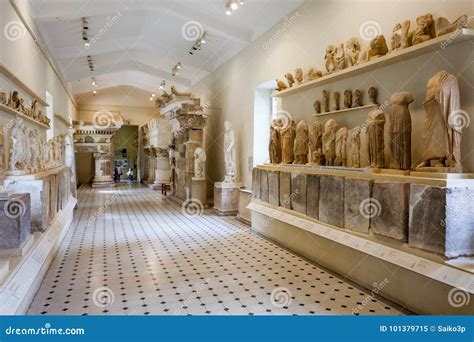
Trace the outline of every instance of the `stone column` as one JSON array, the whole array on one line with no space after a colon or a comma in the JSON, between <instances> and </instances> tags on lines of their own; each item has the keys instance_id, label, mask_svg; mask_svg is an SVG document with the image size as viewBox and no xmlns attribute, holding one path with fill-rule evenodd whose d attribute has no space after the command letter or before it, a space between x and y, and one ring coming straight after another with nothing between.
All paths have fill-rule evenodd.
<instances>
[{"instance_id":1,"label":"stone column","mask_svg":"<svg viewBox=\"0 0 474 342\"><path fill-rule=\"evenodd\" d=\"M157 148L156 166L155 173L155 179L153 184L151 187L154 189L161 189L161 184L170 184L171 178L171 174L169 157L169 153L167 148Z\"/></svg>"},{"instance_id":2,"label":"stone column","mask_svg":"<svg viewBox=\"0 0 474 342\"><path fill-rule=\"evenodd\" d=\"M153 184L155 180L156 164L156 150L154 147L150 147L149 151L149 156L148 173L148 177L145 181L145 183L149 184Z\"/></svg>"},{"instance_id":3,"label":"stone column","mask_svg":"<svg viewBox=\"0 0 474 342\"><path fill-rule=\"evenodd\" d=\"M112 177L112 159L110 154L106 153L94 153L95 165L95 176L92 183L92 188L105 187L114 187L115 183Z\"/></svg>"},{"instance_id":4,"label":"stone column","mask_svg":"<svg viewBox=\"0 0 474 342\"><path fill-rule=\"evenodd\" d=\"M146 182L149 176L149 162L150 164L149 152L147 148L145 148L144 153L143 178L143 182Z\"/></svg>"}]
</instances>

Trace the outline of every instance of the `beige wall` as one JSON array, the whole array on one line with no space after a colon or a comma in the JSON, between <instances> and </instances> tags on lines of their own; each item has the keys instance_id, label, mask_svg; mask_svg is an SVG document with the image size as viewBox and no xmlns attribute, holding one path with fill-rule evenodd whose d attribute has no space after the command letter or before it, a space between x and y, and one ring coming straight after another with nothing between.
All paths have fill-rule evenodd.
<instances>
[{"instance_id":1,"label":"beige wall","mask_svg":"<svg viewBox=\"0 0 474 342\"><path fill-rule=\"evenodd\" d=\"M208 161L213 165L209 169L208 175L215 181L222 180L225 174L221 146L224 121L229 120L233 125L237 142L237 157L239 164L239 172L247 187L251 184L249 157L253 156L253 132L254 104L255 90L260 84L282 77L288 71L293 72L296 67L315 67L323 69L326 45L347 41L350 36L358 36L361 25L368 21L376 21L389 43L393 25L401 20L410 19L413 27L417 16L430 12L436 17L444 16L452 20L463 14L474 14L472 1L385 0L348 1L344 0L314 1L309 0L263 35L247 48L192 88L194 94L202 98L204 104L209 100L213 106L222 108L220 114L211 117L207 130L208 135L207 144ZM414 132L413 137L413 164L418 160L421 152L421 130L424 112L422 105L425 94L426 81L438 71L444 69L458 76L462 108L468 113L473 113L474 106L471 87L474 83L472 43L463 43L436 53L432 53L355 77L312 89L283 99L282 108L290 112L296 120L305 119L312 122L312 103L319 98L322 90L337 91L359 88L366 91L371 85L377 87L380 93L379 102L386 101L394 91L406 90L413 93L415 101L411 106ZM470 171L474 171L474 156L471 152L474 146L474 123L465 130L462 143L463 163ZM363 124L368 113L362 111L336 115L335 119L349 128ZM260 143L257 148L267 150L267 144Z\"/></svg>"},{"instance_id":2,"label":"beige wall","mask_svg":"<svg viewBox=\"0 0 474 342\"><path fill-rule=\"evenodd\" d=\"M96 105L92 104L88 105L84 104L79 106L77 118L78 121L91 122L93 118L95 113L99 111L109 111L113 113L120 113L122 118L127 124L140 126L152 119L160 116L156 108L152 107L133 107L125 106L103 105Z\"/></svg>"}]
</instances>

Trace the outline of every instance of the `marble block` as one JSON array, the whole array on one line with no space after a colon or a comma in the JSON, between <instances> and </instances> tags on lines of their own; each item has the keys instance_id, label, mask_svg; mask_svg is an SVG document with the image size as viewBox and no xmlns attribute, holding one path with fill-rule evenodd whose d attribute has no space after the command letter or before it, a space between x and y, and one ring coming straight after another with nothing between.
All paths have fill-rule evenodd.
<instances>
[{"instance_id":1,"label":"marble block","mask_svg":"<svg viewBox=\"0 0 474 342\"><path fill-rule=\"evenodd\" d=\"M260 199L260 169L259 169L256 167L255 167L252 172L252 194L253 198Z\"/></svg>"},{"instance_id":2,"label":"marble block","mask_svg":"<svg viewBox=\"0 0 474 342\"><path fill-rule=\"evenodd\" d=\"M204 205L202 206L206 205L207 201L207 182L206 178L199 178L193 177L192 180L191 193L191 197L199 201Z\"/></svg>"},{"instance_id":3,"label":"marble block","mask_svg":"<svg viewBox=\"0 0 474 342\"><path fill-rule=\"evenodd\" d=\"M307 187L307 174L301 173L291 173L291 194L290 196L293 210L294 210L303 214L306 214L306 209Z\"/></svg>"},{"instance_id":4,"label":"marble block","mask_svg":"<svg viewBox=\"0 0 474 342\"><path fill-rule=\"evenodd\" d=\"M408 241L410 246L443 255L448 258L452 258L462 256L474 255L474 190L465 188L451 188L433 187L421 185L411 184L410 189L410 212Z\"/></svg>"},{"instance_id":5,"label":"marble block","mask_svg":"<svg viewBox=\"0 0 474 342\"><path fill-rule=\"evenodd\" d=\"M308 174L307 177L307 184L306 215L319 220L319 203L320 181L320 175Z\"/></svg>"},{"instance_id":6,"label":"marble block","mask_svg":"<svg viewBox=\"0 0 474 342\"><path fill-rule=\"evenodd\" d=\"M252 199L252 194L250 190L246 189L240 189L239 196L239 209L237 217L238 220L248 225L251 225L251 212L247 207L250 203Z\"/></svg>"},{"instance_id":7,"label":"marble block","mask_svg":"<svg viewBox=\"0 0 474 342\"><path fill-rule=\"evenodd\" d=\"M321 175L320 180L319 207L319 220L326 223L339 227L344 227L344 177L337 176Z\"/></svg>"},{"instance_id":8,"label":"marble block","mask_svg":"<svg viewBox=\"0 0 474 342\"><path fill-rule=\"evenodd\" d=\"M269 196L268 177L268 172L269 171L261 169L263 170L260 170L260 199L265 202L268 202L269 200Z\"/></svg>"},{"instance_id":9,"label":"marble block","mask_svg":"<svg viewBox=\"0 0 474 342\"><path fill-rule=\"evenodd\" d=\"M279 206L279 199L280 185L279 187L280 178L279 171L268 171L268 183L269 203L276 206Z\"/></svg>"},{"instance_id":10,"label":"marble block","mask_svg":"<svg viewBox=\"0 0 474 342\"><path fill-rule=\"evenodd\" d=\"M408 233L409 196L410 189L410 185L405 183L374 181L372 197L374 202L380 209L378 214L371 218L370 229L376 234L396 239L405 242L407 241Z\"/></svg>"},{"instance_id":11,"label":"marble block","mask_svg":"<svg viewBox=\"0 0 474 342\"><path fill-rule=\"evenodd\" d=\"M279 198L280 206L289 209L291 209L291 197L290 199L291 191L291 173L285 172L280 172L280 187Z\"/></svg>"},{"instance_id":12,"label":"marble block","mask_svg":"<svg viewBox=\"0 0 474 342\"><path fill-rule=\"evenodd\" d=\"M363 233L368 233L370 225L370 217L371 217L377 214L377 207L371 199L373 180L346 178L344 188L344 228Z\"/></svg>"},{"instance_id":13,"label":"marble block","mask_svg":"<svg viewBox=\"0 0 474 342\"><path fill-rule=\"evenodd\" d=\"M232 183L218 182L214 184L214 208L219 215L235 215L238 213L239 205L239 196L240 188L244 185L241 183Z\"/></svg>"},{"instance_id":14,"label":"marble block","mask_svg":"<svg viewBox=\"0 0 474 342\"><path fill-rule=\"evenodd\" d=\"M30 207L31 209L30 193L14 193L6 200L0 200L0 249L14 249L21 248L23 244L27 240L31 233L31 214Z\"/></svg>"}]
</instances>

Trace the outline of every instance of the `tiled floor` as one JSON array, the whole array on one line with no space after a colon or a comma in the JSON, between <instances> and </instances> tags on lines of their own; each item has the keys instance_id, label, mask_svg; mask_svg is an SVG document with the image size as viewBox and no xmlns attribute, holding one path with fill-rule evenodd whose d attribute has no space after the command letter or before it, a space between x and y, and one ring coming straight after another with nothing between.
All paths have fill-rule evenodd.
<instances>
[{"instance_id":1,"label":"tiled floor","mask_svg":"<svg viewBox=\"0 0 474 342\"><path fill-rule=\"evenodd\" d=\"M177 204L144 187L122 185L111 190L85 188L79 191L79 203L74 222L29 309L28 314L55 315L95 315L99 314L120 315L256 315L353 314L353 310L359 314L377 314L381 315L400 314L398 310L380 300L369 297L369 292L360 289L251 232L249 228L233 218L216 216L210 209L197 216L186 215Z\"/></svg>"}]
</instances>

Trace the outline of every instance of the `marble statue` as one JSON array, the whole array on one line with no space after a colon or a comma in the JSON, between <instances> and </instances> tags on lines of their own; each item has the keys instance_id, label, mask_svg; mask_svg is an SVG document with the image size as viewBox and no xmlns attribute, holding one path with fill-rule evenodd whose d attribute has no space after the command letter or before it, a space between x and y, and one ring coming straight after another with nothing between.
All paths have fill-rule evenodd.
<instances>
[{"instance_id":1,"label":"marble statue","mask_svg":"<svg viewBox=\"0 0 474 342\"><path fill-rule=\"evenodd\" d=\"M385 163L384 162L384 134L385 116L383 111L379 109L376 109L369 112L367 121L368 123L366 131L368 147L369 165L373 168L383 168Z\"/></svg>"},{"instance_id":2,"label":"marble statue","mask_svg":"<svg viewBox=\"0 0 474 342\"><path fill-rule=\"evenodd\" d=\"M310 155L309 162L311 163L315 163L316 152L322 154L322 145L323 125L319 122L312 122L309 128L309 142L308 140L309 154Z\"/></svg>"},{"instance_id":3,"label":"marble statue","mask_svg":"<svg viewBox=\"0 0 474 342\"><path fill-rule=\"evenodd\" d=\"M346 59L344 46L343 42L336 47L336 50L334 55L335 63L338 70L342 70L346 68L347 67L346 63Z\"/></svg>"},{"instance_id":4,"label":"marble statue","mask_svg":"<svg viewBox=\"0 0 474 342\"><path fill-rule=\"evenodd\" d=\"M363 94L361 90L357 89L353 92L352 96L353 96L352 108L363 106L362 100Z\"/></svg>"},{"instance_id":5,"label":"marble statue","mask_svg":"<svg viewBox=\"0 0 474 342\"><path fill-rule=\"evenodd\" d=\"M294 164L307 164L308 162L307 158L308 154L308 141L309 137L308 136L309 132L308 124L305 120L301 120L298 124L296 128L296 134L294 146L294 153L295 157Z\"/></svg>"},{"instance_id":6,"label":"marble statue","mask_svg":"<svg viewBox=\"0 0 474 342\"><path fill-rule=\"evenodd\" d=\"M347 54L348 58L348 62L349 66L353 66L356 65L359 59L360 50L361 50L359 39L356 37L351 37L346 43Z\"/></svg>"},{"instance_id":7,"label":"marble statue","mask_svg":"<svg viewBox=\"0 0 474 342\"><path fill-rule=\"evenodd\" d=\"M410 31L410 20L405 20L404 22L398 23L394 26L391 41L391 52L399 49L403 49L411 46L411 41L412 39Z\"/></svg>"},{"instance_id":8,"label":"marble statue","mask_svg":"<svg viewBox=\"0 0 474 342\"><path fill-rule=\"evenodd\" d=\"M75 161L74 140L74 136L75 130L73 127L69 127L66 134L64 139L65 151L65 163L71 170L71 182L75 184L77 176L75 175L77 174Z\"/></svg>"},{"instance_id":9,"label":"marble statue","mask_svg":"<svg viewBox=\"0 0 474 342\"><path fill-rule=\"evenodd\" d=\"M0 92L0 104L5 104L7 103L7 99L6 94L5 92Z\"/></svg>"},{"instance_id":10,"label":"marble statue","mask_svg":"<svg viewBox=\"0 0 474 342\"><path fill-rule=\"evenodd\" d=\"M311 67L308 71L307 74L307 79L308 81L317 79L321 77L322 77L322 72Z\"/></svg>"},{"instance_id":11,"label":"marble statue","mask_svg":"<svg viewBox=\"0 0 474 342\"><path fill-rule=\"evenodd\" d=\"M205 178L205 171L204 173L206 159L207 159L205 151L200 147L197 147L194 152L194 177L197 178Z\"/></svg>"},{"instance_id":12,"label":"marble statue","mask_svg":"<svg viewBox=\"0 0 474 342\"><path fill-rule=\"evenodd\" d=\"M280 133L278 127L277 119L273 119L270 128L270 136L269 151L270 163L274 164L278 164L281 163L282 155L281 142Z\"/></svg>"},{"instance_id":13,"label":"marble statue","mask_svg":"<svg viewBox=\"0 0 474 342\"><path fill-rule=\"evenodd\" d=\"M435 27L432 14L427 14L416 18L416 28L414 32L413 31L412 44L415 45L421 43L436 37Z\"/></svg>"},{"instance_id":14,"label":"marble statue","mask_svg":"<svg viewBox=\"0 0 474 342\"><path fill-rule=\"evenodd\" d=\"M435 20L435 30L438 37L455 31L462 28L466 28L468 25L468 19L467 15L462 15L456 19L453 23L450 23L448 19L444 17L440 17Z\"/></svg>"},{"instance_id":15,"label":"marble statue","mask_svg":"<svg viewBox=\"0 0 474 342\"><path fill-rule=\"evenodd\" d=\"M29 144L26 146L29 146L30 150L30 156L29 154L30 160L29 165L31 169L32 172L37 172L42 171L41 166L42 168L41 157L41 147L39 143L39 131L35 129L29 131Z\"/></svg>"},{"instance_id":16,"label":"marble statue","mask_svg":"<svg viewBox=\"0 0 474 342\"><path fill-rule=\"evenodd\" d=\"M344 108L351 108L352 104L352 91L348 89L344 91Z\"/></svg>"},{"instance_id":17,"label":"marble statue","mask_svg":"<svg viewBox=\"0 0 474 342\"><path fill-rule=\"evenodd\" d=\"M303 77L304 79L303 72L302 68L298 68L295 71L295 73L294 77L297 83L299 84L303 82Z\"/></svg>"},{"instance_id":18,"label":"marble statue","mask_svg":"<svg viewBox=\"0 0 474 342\"><path fill-rule=\"evenodd\" d=\"M461 155L461 143L462 129L466 127L469 118L466 113L461 110L460 105L460 97L458 83L456 77L446 71L440 71L427 81L427 87L426 96L424 104L425 112L423 134L423 162L417 167L426 167L431 166L431 161L435 160L433 167L449 167L449 172L462 172Z\"/></svg>"},{"instance_id":19,"label":"marble statue","mask_svg":"<svg viewBox=\"0 0 474 342\"><path fill-rule=\"evenodd\" d=\"M13 91L11 94L11 98L10 102L11 104L11 108L16 109L14 110L19 110L20 108L21 102L21 98L20 100L18 91Z\"/></svg>"},{"instance_id":20,"label":"marble statue","mask_svg":"<svg viewBox=\"0 0 474 342\"><path fill-rule=\"evenodd\" d=\"M10 137L10 149L9 168L10 172L23 171L27 169L26 153L27 145L24 143L27 143L25 135L25 128L26 128L23 124L23 119L16 119L11 129L9 137Z\"/></svg>"},{"instance_id":21,"label":"marble statue","mask_svg":"<svg viewBox=\"0 0 474 342\"><path fill-rule=\"evenodd\" d=\"M334 162L336 166L342 166L346 167L347 165L347 147L348 129L345 127L341 127L343 128L338 129L336 133L335 146L335 162Z\"/></svg>"},{"instance_id":22,"label":"marble statue","mask_svg":"<svg viewBox=\"0 0 474 342\"><path fill-rule=\"evenodd\" d=\"M378 35L370 41L370 45L369 48L360 53L359 56L358 64L366 62L371 60L374 58L386 55L388 52L388 47L384 36L382 35Z\"/></svg>"},{"instance_id":23,"label":"marble statue","mask_svg":"<svg viewBox=\"0 0 474 342\"><path fill-rule=\"evenodd\" d=\"M329 92L327 90L323 90L322 93L322 103L323 111L325 112L329 112Z\"/></svg>"},{"instance_id":24,"label":"marble statue","mask_svg":"<svg viewBox=\"0 0 474 342\"><path fill-rule=\"evenodd\" d=\"M313 107L315 114L320 114L321 112L321 102L318 100L317 100L313 103Z\"/></svg>"},{"instance_id":25,"label":"marble statue","mask_svg":"<svg viewBox=\"0 0 474 342\"><path fill-rule=\"evenodd\" d=\"M224 182L230 183L234 183L236 180L236 167L235 144L235 139L233 130L230 122L226 121L224 124L225 131L224 138L224 154L225 160L226 174Z\"/></svg>"},{"instance_id":26,"label":"marble statue","mask_svg":"<svg viewBox=\"0 0 474 342\"><path fill-rule=\"evenodd\" d=\"M401 23L397 23L394 27L392 31L392 34L390 44L391 50L389 51L394 51L399 49L401 47L402 31Z\"/></svg>"},{"instance_id":27,"label":"marble statue","mask_svg":"<svg viewBox=\"0 0 474 342\"><path fill-rule=\"evenodd\" d=\"M335 56L336 50L334 46L333 45L329 45L326 49L325 61L325 65L326 71L329 73L333 73L331 72L335 71Z\"/></svg>"},{"instance_id":28,"label":"marble statue","mask_svg":"<svg viewBox=\"0 0 474 342\"><path fill-rule=\"evenodd\" d=\"M390 167L394 169L405 170L409 170L411 167L411 133L412 129L410 112L407 106L414 101L411 93L404 91L393 94L390 98L390 150L392 158L392 163Z\"/></svg>"},{"instance_id":29,"label":"marble statue","mask_svg":"<svg viewBox=\"0 0 474 342\"><path fill-rule=\"evenodd\" d=\"M286 73L285 76L286 80L287 79L289 87L291 88L295 82L295 80L292 74L290 73Z\"/></svg>"},{"instance_id":30,"label":"marble statue","mask_svg":"<svg viewBox=\"0 0 474 342\"><path fill-rule=\"evenodd\" d=\"M281 91L287 89L288 87L283 81L276 79L277 87L277 91Z\"/></svg>"},{"instance_id":31,"label":"marble statue","mask_svg":"<svg viewBox=\"0 0 474 342\"><path fill-rule=\"evenodd\" d=\"M294 142L295 138L296 130L294 122L281 128L280 132L281 136L282 152L282 162L285 164L292 164L294 160Z\"/></svg>"},{"instance_id":32,"label":"marble statue","mask_svg":"<svg viewBox=\"0 0 474 342\"><path fill-rule=\"evenodd\" d=\"M333 111L336 111L340 109L339 102L340 104L340 93L338 92L334 92L333 95L333 108L332 106Z\"/></svg>"},{"instance_id":33,"label":"marble statue","mask_svg":"<svg viewBox=\"0 0 474 342\"><path fill-rule=\"evenodd\" d=\"M360 154L361 140L360 138L361 130L360 126L357 126L351 130L350 135L349 141L348 164L349 167L360 168Z\"/></svg>"},{"instance_id":34,"label":"marble statue","mask_svg":"<svg viewBox=\"0 0 474 342\"><path fill-rule=\"evenodd\" d=\"M376 88L375 87L371 87L368 89L369 103L369 104L378 105L377 98L378 93Z\"/></svg>"},{"instance_id":35,"label":"marble statue","mask_svg":"<svg viewBox=\"0 0 474 342\"><path fill-rule=\"evenodd\" d=\"M334 166L334 161L336 156L335 141L336 137L336 133L338 129L338 124L334 119L330 119L325 122L324 127L324 131L322 137L322 147L323 153L325 157L325 162L326 166Z\"/></svg>"},{"instance_id":36,"label":"marble statue","mask_svg":"<svg viewBox=\"0 0 474 342\"><path fill-rule=\"evenodd\" d=\"M4 188L5 170L4 156L3 139L0 139L0 199L8 199L9 195L9 192Z\"/></svg>"}]
</instances>

